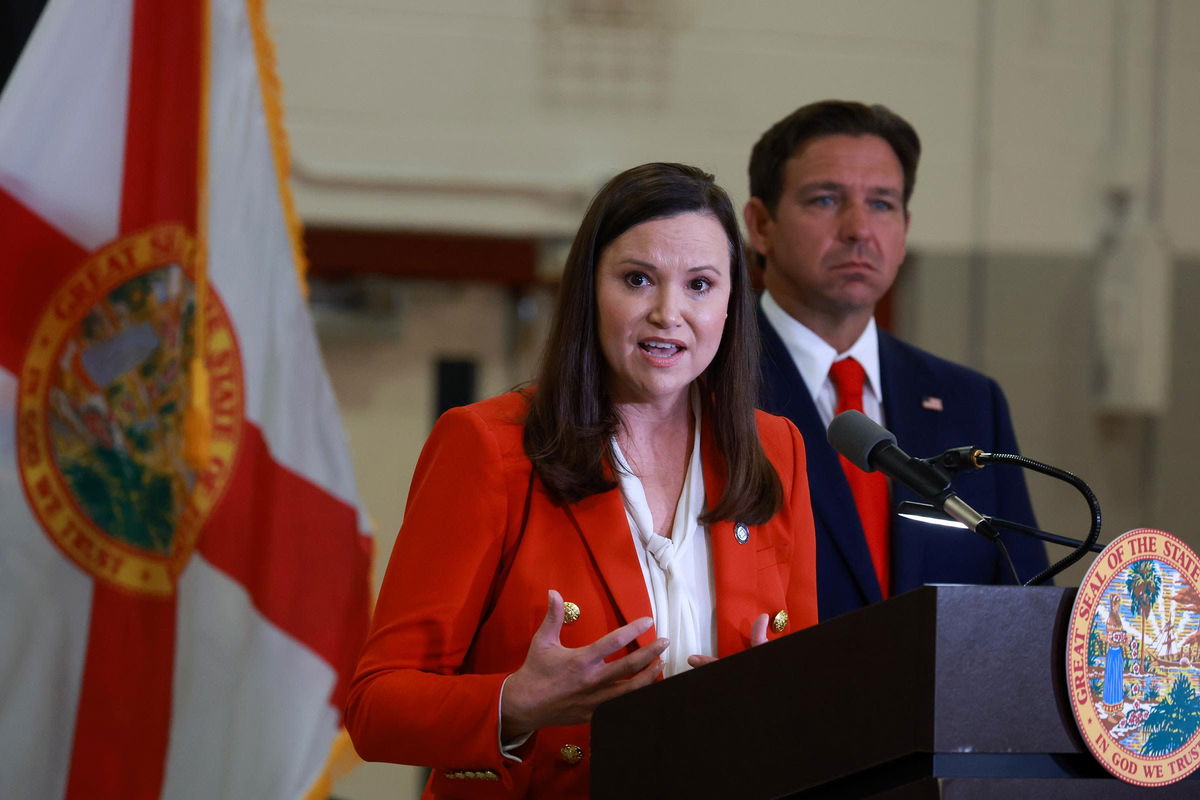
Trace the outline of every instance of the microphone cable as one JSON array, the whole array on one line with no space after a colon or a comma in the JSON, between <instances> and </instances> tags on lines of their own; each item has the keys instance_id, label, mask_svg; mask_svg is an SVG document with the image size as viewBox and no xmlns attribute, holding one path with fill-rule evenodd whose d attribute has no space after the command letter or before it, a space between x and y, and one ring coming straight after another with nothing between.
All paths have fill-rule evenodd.
<instances>
[{"instance_id":1,"label":"microphone cable","mask_svg":"<svg viewBox=\"0 0 1200 800\"><path fill-rule=\"evenodd\" d=\"M1088 505L1091 517L1091 524L1088 536L1079 546L1057 562L1023 583L1027 586L1040 585L1080 560L1096 543L1100 535L1102 520L1100 507L1096 496L1087 484L1077 476L1067 471L1020 455L997 453L989 453L977 449L971 450L969 458L977 469L988 463L1016 465L1055 478L1071 485L1083 496Z\"/></svg>"}]
</instances>

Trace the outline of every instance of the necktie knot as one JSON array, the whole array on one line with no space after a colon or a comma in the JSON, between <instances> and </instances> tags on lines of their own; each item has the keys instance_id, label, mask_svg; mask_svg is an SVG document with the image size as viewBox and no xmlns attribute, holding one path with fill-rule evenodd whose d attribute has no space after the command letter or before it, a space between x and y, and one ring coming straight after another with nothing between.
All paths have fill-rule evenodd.
<instances>
[{"instance_id":1,"label":"necktie knot","mask_svg":"<svg viewBox=\"0 0 1200 800\"><path fill-rule=\"evenodd\" d=\"M834 362L831 366L829 375L838 396L838 412L849 410L863 410L862 401L865 371L861 364L851 356Z\"/></svg>"}]
</instances>

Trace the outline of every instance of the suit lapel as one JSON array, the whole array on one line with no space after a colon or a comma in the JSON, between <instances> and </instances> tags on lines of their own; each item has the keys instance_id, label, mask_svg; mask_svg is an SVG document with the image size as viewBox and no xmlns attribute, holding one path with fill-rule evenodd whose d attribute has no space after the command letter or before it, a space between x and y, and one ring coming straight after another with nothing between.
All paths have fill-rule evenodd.
<instances>
[{"instance_id":1,"label":"suit lapel","mask_svg":"<svg viewBox=\"0 0 1200 800\"><path fill-rule=\"evenodd\" d=\"M895 434L898 445L912 456L929 457L937 453L914 452L913 448L940 441L937 431L942 412L925 407L926 399L939 398L943 393L930 369L922 360L915 358L890 335L880 330L879 343L885 426ZM896 588L921 584L924 544L930 536L924 525L893 517L893 581ZM892 495L894 507L905 500L922 501L913 491L893 480Z\"/></svg>"},{"instance_id":2,"label":"suit lapel","mask_svg":"<svg viewBox=\"0 0 1200 800\"><path fill-rule=\"evenodd\" d=\"M836 451L828 444L826 432L811 396L783 342L760 309L759 318L763 350L764 397L761 407L770 412L788 417L796 424L805 441L810 491L815 523L824 530L859 589L869 602L878 602L882 596L870 553L849 485L844 476Z\"/></svg>"},{"instance_id":3,"label":"suit lapel","mask_svg":"<svg viewBox=\"0 0 1200 800\"><path fill-rule=\"evenodd\" d=\"M896 339L885 332L879 331L879 347L884 411L886 427L896 435L899 447L918 457L929 457L937 454L910 452L917 442L937 442L936 427L940 412L923 407L924 401L938 397L939 390L928 367L918 359L911 358L898 344Z\"/></svg>"},{"instance_id":4,"label":"suit lapel","mask_svg":"<svg viewBox=\"0 0 1200 800\"><path fill-rule=\"evenodd\" d=\"M607 590L619 617L622 625L639 618L653 615L652 609L620 492L615 489L592 496L564 509L571 523L578 533L600 578ZM657 634L653 627L637 639L639 645L645 645L655 640Z\"/></svg>"},{"instance_id":5,"label":"suit lapel","mask_svg":"<svg viewBox=\"0 0 1200 800\"><path fill-rule=\"evenodd\" d=\"M744 649L743 639L749 635L749 615L756 606L757 577L756 572L756 545L754 535L747 544L740 544L734 536L735 523L723 520L710 524L708 532L714 574L717 645L717 654L723 656ZM727 469L724 457L718 449L709 416L705 416L702 429L701 452L704 476L706 508L713 508L723 495L727 482Z\"/></svg>"}]
</instances>

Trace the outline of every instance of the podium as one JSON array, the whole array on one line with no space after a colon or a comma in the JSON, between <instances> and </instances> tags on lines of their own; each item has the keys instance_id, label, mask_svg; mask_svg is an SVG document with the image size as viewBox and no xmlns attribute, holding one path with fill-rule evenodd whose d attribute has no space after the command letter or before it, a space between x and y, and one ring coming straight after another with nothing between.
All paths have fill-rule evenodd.
<instances>
[{"instance_id":1,"label":"podium","mask_svg":"<svg viewBox=\"0 0 1200 800\"><path fill-rule=\"evenodd\" d=\"M1169 786L1141 789L1113 778L1096 761L1080 739L1065 691L1065 639L1075 588L930 585L671 678L603 704L594 713L591 737L592 800L636 798L873 798L893 800L916 798L1052 798L1058 800L1141 797L1200 798L1200 772Z\"/></svg>"}]
</instances>

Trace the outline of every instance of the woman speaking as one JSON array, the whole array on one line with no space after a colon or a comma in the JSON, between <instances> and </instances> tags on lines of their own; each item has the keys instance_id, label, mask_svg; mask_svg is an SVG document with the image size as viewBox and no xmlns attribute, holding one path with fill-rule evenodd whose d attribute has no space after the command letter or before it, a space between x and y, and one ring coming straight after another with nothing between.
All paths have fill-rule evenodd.
<instances>
[{"instance_id":1,"label":"woman speaking","mask_svg":"<svg viewBox=\"0 0 1200 800\"><path fill-rule=\"evenodd\" d=\"M433 767L425 798L567 798L588 796L589 720L598 703L815 622L814 537L801 436L789 421L755 411L758 342L746 263L732 205L712 177L694 167L661 163L639 166L614 177L593 200L571 247L540 375L534 387L449 411L436 423L417 464L403 520L347 704L346 725L362 758Z\"/></svg>"}]
</instances>

